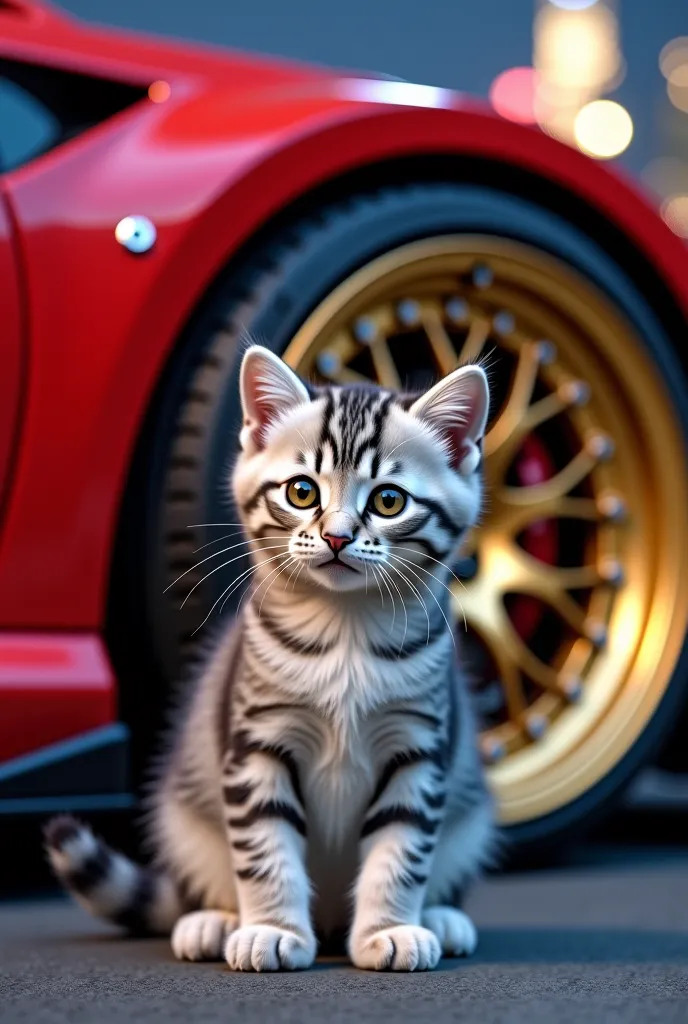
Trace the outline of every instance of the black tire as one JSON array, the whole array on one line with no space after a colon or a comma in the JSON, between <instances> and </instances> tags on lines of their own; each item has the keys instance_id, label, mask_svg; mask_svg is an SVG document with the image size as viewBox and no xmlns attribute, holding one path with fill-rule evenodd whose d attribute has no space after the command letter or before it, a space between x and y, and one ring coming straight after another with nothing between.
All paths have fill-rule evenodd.
<instances>
[{"instance_id":1,"label":"black tire","mask_svg":"<svg viewBox=\"0 0 688 1024\"><path fill-rule=\"evenodd\" d=\"M234 453L238 427L237 364L243 341L248 335L281 353L314 307L342 280L375 257L411 240L445 233L476 232L521 240L560 257L597 285L630 320L659 367L687 436L688 390L671 343L653 310L616 262L601 247L567 221L532 202L494 189L465 184L436 183L376 190L320 209L263 243L260 252L223 275L189 327L165 375L152 408L127 495L115 560L110 620L110 640L118 672L125 681L123 715L135 725L136 768L140 767L167 690L197 646L195 631L231 577L219 572L208 579L180 611L180 599L200 576L190 571L176 588L164 589L195 562L194 550L224 532L189 524L236 522L224 481ZM510 829L515 844L537 844L558 839L591 823L626 786L639 767L655 754L686 697L686 651L658 710L640 740L609 775L577 801L548 816ZM144 686L151 699L143 713L139 694ZM244 566L239 560L229 568L238 574Z\"/></svg>"}]
</instances>

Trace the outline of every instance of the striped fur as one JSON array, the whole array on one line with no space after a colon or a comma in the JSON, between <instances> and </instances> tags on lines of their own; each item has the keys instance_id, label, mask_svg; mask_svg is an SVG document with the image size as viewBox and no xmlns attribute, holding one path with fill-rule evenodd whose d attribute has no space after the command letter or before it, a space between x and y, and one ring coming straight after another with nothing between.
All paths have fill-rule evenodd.
<instances>
[{"instance_id":1,"label":"striped fur","mask_svg":"<svg viewBox=\"0 0 688 1024\"><path fill-rule=\"evenodd\" d=\"M242 362L242 450L232 478L253 561L250 593L233 628L220 638L179 727L149 812L154 869L144 871L112 852L73 819L57 819L45 837L54 868L67 887L93 912L134 930L171 930L175 955L188 959L225 958L233 969L263 970L307 968L316 956L316 937L347 935L350 958L361 968L404 970L433 968L442 954L472 953L477 932L459 906L464 889L493 855L493 811L480 766L470 702L456 665L449 601L450 567L465 531L478 521L482 497L480 450L487 414L487 385L479 367L463 367L423 396L400 396L370 387L309 389L273 354L254 346Z\"/></svg>"}]
</instances>

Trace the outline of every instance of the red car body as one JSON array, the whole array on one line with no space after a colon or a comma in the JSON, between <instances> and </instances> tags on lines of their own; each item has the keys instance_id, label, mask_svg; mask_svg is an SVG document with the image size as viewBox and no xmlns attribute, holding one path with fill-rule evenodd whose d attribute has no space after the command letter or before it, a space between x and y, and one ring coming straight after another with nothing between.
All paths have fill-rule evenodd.
<instances>
[{"instance_id":1,"label":"red car body","mask_svg":"<svg viewBox=\"0 0 688 1024\"><path fill-rule=\"evenodd\" d=\"M154 389L187 320L214 279L241 246L287 206L322 183L358 168L410 155L466 153L528 170L563 187L600 211L650 260L688 317L685 249L630 183L539 132L501 120L475 102L452 92L96 29L30 0L0 0L0 59L46 67L133 87L134 102L97 124L0 178L0 809L31 810L38 790L19 783L60 762L58 743L82 739L81 756L98 730L117 729L117 686L102 637L114 539L124 485L139 431ZM115 225L129 214L145 214L157 227L157 243L146 255L132 255L115 239Z\"/></svg>"}]
</instances>

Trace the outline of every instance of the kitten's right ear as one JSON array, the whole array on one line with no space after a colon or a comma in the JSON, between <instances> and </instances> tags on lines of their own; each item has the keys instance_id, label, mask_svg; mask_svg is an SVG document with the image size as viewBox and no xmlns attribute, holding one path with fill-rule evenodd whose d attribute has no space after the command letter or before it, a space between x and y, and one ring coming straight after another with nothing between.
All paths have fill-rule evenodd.
<instances>
[{"instance_id":1,"label":"kitten's right ear","mask_svg":"<svg viewBox=\"0 0 688 1024\"><path fill-rule=\"evenodd\" d=\"M262 450L265 446L266 435L269 427L291 409L310 401L309 393L300 379L281 359L265 347L252 345L246 352L242 361L240 373L240 391L243 416L243 425L240 436L241 448L249 454Z\"/></svg>"}]
</instances>

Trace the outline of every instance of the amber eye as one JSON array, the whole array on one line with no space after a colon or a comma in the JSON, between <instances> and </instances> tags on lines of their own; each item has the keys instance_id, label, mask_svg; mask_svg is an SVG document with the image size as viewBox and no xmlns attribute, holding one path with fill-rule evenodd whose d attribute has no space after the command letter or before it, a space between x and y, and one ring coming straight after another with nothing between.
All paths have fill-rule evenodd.
<instances>
[{"instance_id":1,"label":"amber eye","mask_svg":"<svg viewBox=\"0 0 688 1024\"><path fill-rule=\"evenodd\" d=\"M307 509L313 507L319 503L319 492L317 487L313 482L306 478L296 478L288 483L286 493L287 500L293 506L298 509Z\"/></svg>"},{"instance_id":2,"label":"amber eye","mask_svg":"<svg viewBox=\"0 0 688 1024\"><path fill-rule=\"evenodd\" d=\"M404 493L397 488L387 487L383 487L373 493L370 500L370 506L372 511L381 516L389 517L397 515L403 510L406 504L406 497Z\"/></svg>"}]
</instances>

